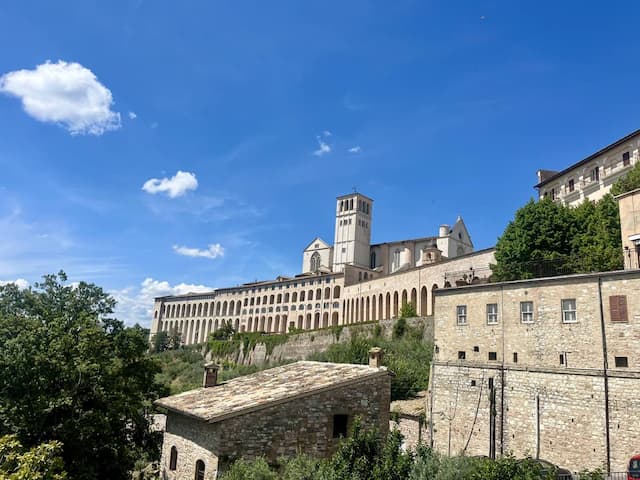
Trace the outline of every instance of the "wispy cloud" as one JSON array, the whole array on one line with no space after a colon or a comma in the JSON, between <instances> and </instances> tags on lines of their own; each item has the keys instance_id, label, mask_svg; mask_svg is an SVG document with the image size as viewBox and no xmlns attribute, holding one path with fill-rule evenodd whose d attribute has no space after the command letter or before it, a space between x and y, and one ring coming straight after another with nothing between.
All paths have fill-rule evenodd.
<instances>
[{"instance_id":1,"label":"wispy cloud","mask_svg":"<svg viewBox=\"0 0 640 480\"><path fill-rule=\"evenodd\" d=\"M361 147L359 146L355 146L348 149L348 152L353 153L359 153L361 151Z\"/></svg>"},{"instance_id":2,"label":"wispy cloud","mask_svg":"<svg viewBox=\"0 0 640 480\"><path fill-rule=\"evenodd\" d=\"M120 114L111 110L113 102L111 91L98 81L94 73L78 63L70 63L60 60L56 63L47 62L38 66L33 70L19 70L7 73L0 78L0 92L20 98L25 112L40 122L60 124L73 135L80 134L102 135L105 131L120 129Z\"/></svg>"},{"instance_id":3,"label":"wispy cloud","mask_svg":"<svg viewBox=\"0 0 640 480\"><path fill-rule=\"evenodd\" d=\"M206 258L213 259L224 256L224 248L218 243L214 244L209 244L208 248L204 249L192 248L190 247L174 245L173 249L177 254L185 256L194 257L201 257Z\"/></svg>"},{"instance_id":4,"label":"wispy cloud","mask_svg":"<svg viewBox=\"0 0 640 480\"><path fill-rule=\"evenodd\" d=\"M137 118L137 114L135 112L131 111L128 112L128 117L132 120L136 119Z\"/></svg>"},{"instance_id":5,"label":"wispy cloud","mask_svg":"<svg viewBox=\"0 0 640 480\"><path fill-rule=\"evenodd\" d=\"M143 190L151 194L161 193L165 193L171 198L175 198L183 195L190 190L195 190L198 186L198 182L194 173L179 171L173 177L160 179L154 178L147 180L142 187Z\"/></svg>"},{"instance_id":6,"label":"wispy cloud","mask_svg":"<svg viewBox=\"0 0 640 480\"><path fill-rule=\"evenodd\" d=\"M322 137L318 136L317 135L318 149L314 150L313 155L320 157L331 152L332 149L330 145L323 140Z\"/></svg>"},{"instance_id":7,"label":"wispy cloud","mask_svg":"<svg viewBox=\"0 0 640 480\"><path fill-rule=\"evenodd\" d=\"M203 285L182 283L172 285L167 281L159 281L152 278L146 278L138 287L129 287L117 290L113 290L109 292L117 301L117 305L115 310L116 316L127 324L132 325L136 323L146 326L150 326L152 315L154 302L154 298L167 295L178 295L190 293L198 293L212 291L213 287Z\"/></svg>"},{"instance_id":8,"label":"wispy cloud","mask_svg":"<svg viewBox=\"0 0 640 480\"><path fill-rule=\"evenodd\" d=\"M332 136L332 133L330 131L326 130L325 130L322 132L323 136L328 137Z\"/></svg>"}]
</instances>

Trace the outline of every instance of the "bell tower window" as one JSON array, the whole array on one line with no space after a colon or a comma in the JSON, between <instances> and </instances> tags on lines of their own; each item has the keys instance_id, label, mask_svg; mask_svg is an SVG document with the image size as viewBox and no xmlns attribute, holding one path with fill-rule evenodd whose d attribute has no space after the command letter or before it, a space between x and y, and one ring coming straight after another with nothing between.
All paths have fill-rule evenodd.
<instances>
[{"instance_id":1,"label":"bell tower window","mask_svg":"<svg viewBox=\"0 0 640 480\"><path fill-rule=\"evenodd\" d=\"M313 272L317 272L320 270L321 264L321 258L319 253L318 252L314 252L311 258L311 271Z\"/></svg>"}]
</instances>

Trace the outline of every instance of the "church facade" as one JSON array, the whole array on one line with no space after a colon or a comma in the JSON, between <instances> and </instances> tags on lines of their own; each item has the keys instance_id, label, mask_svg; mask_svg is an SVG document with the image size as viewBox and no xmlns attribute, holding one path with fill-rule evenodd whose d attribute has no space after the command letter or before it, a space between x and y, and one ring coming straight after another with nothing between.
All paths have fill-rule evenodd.
<instances>
[{"instance_id":1,"label":"church facade","mask_svg":"<svg viewBox=\"0 0 640 480\"><path fill-rule=\"evenodd\" d=\"M302 257L302 273L293 277L281 276L271 280L218 289L203 293L159 297L155 299L151 335L161 331L181 333L185 345L205 342L209 334L228 322L238 331L274 333L285 333L291 328L306 329L324 328L329 326L381 320L397 317L403 304L412 303L419 315L431 315L433 290L454 284L476 283L490 274L489 265L493 260L493 248L475 253L470 235L461 217L452 225L441 225L434 236L371 244L373 200L359 192L336 197L334 244L317 237L304 249Z\"/></svg>"}]
</instances>

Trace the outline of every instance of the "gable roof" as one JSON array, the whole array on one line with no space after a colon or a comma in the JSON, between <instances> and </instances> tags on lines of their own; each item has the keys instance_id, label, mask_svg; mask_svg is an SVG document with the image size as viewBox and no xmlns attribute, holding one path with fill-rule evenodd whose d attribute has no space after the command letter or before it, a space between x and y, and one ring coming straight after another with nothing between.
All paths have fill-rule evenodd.
<instances>
[{"instance_id":1,"label":"gable roof","mask_svg":"<svg viewBox=\"0 0 640 480\"><path fill-rule=\"evenodd\" d=\"M235 378L214 387L201 388L157 400L153 405L187 416L211 423L266 408L270 406L291 401L294 399L365 381L369 381L373 378L391 374L384 367L376 368L365 365L342 364L306 361L294 363L266 370L250 375Z\"/></svg>"},{"instance_id":2,"label":"gable roof","mask_svg":"<svg viewBox=\"0 0 640 480\"><path fill-rule=\"evenodd\" d=\"M331 248L331 245L326 242L320 237L316 237L313 241L311 241L303 251L311 250L315 250L315 248L310 248L313 244L317 243L321 243L324 248Z\"/></svg>"}]
</instances>

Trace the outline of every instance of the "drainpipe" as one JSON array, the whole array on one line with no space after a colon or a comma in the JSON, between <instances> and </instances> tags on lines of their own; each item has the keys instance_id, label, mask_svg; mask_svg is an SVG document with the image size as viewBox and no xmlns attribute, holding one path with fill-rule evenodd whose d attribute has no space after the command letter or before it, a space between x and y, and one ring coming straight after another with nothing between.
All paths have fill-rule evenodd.
<instances>
[{"instance_id":1,"label":"drainpipe","mask_svg":"<svg viewBox=\"0 0 640 480\"><path fill-rule=\"evenodd\" d=\"M611 469L611 459L610 436L609 426L610 422L609 401L608 368L608 357L606 337L603 302L602 297L602 279L600 275L598 277L598 293L602 339L603 359L603 375L604 383L605 405L605 422L606 444L606 459L607 473L610 473Z\"/></svg>"}]
</instances>

